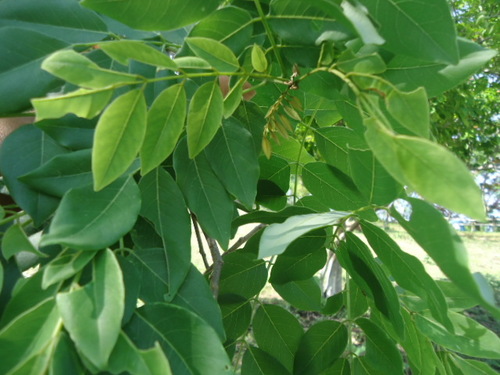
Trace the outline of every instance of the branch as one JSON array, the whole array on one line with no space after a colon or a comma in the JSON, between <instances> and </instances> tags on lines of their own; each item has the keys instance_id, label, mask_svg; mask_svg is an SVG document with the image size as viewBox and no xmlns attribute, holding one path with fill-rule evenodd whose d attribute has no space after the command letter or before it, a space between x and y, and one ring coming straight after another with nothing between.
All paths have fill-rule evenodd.
<instances>
[{"instance_id":1,"label":"branch","mask_svg":"<svg viewBox=\"0 0 500 375\"><path fill-rule=\"evenodd\" d=\"M206 270L208 270L210 266L205 252L204 249L198 223L196 217L193 213L191 213L191 217L197 240L198 246L199 251L203 261Z\"/></svg>"},{"instance_id":2,"label":"branch","mask_svg":"<svg viewBox=\"0 0 500 375\"><path fill-rule=\"evenodd\" d=\"M224 262L220 253L219 248L217 243L214 239L210 237L205 234L206 239L212 256L213 264L212 266L213 270L211 277L211 281L210 283L213 295L216 300L218 298L219 290L219 286L221 273Z\"/></svg>"},{"instance_id":3,"label":"branch","mask_svg":"<svg viewBox=\"0 0 500 375\"><path fill-rule=\"evenodd\" d=\"M267 224L259 224L248 233L242 237L241 237L230 247L226 253L226 254L232 252L236 251L239 247L245 243L263 228L267 226Z\"/></svg>"}]
</instances>

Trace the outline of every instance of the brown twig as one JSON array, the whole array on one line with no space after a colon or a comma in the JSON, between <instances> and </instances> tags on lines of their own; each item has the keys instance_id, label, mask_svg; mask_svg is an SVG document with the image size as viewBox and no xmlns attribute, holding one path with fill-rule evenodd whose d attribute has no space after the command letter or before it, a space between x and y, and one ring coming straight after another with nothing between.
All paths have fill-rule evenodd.
<instances>
[{"instance_id":1,"label":"brown twig","mask_svg":"<svg viewBox=\"0 0 500 375\"><path fill-rule=\"evenodd\" d=\"M219 248L217 243L214 239L210 237L205 234L206 239L212 256L213 261L211 279L210 285L215 299L219 298L218 297L219 291L219 286L222 269L224 262L220 253Z\"/></svg>"},{"instance_id":2,"label":"brown twig","mask_svg":"<svg viewBox=\"0 0 500 375\"><path fill-rule=\"evenodd\" d=\"M193 213L191 213L191 217L197 240L198 246L199 251L203 261L205 267L207 271L210 267L203 245L199 227L196 217Z\"/></svg>"},{"instance_id":3,"label":"brown twig","mask_svg":"<svg viewBox=\"0 0 500 375\"><path fill-rule=\"evenodd\" d=\"M235 251L263 228L267 226L267 224L260 224L255 227L248 233L242 237L241 237L230 247L226 253L230 253Z\"/></svg>"}]
</instances>

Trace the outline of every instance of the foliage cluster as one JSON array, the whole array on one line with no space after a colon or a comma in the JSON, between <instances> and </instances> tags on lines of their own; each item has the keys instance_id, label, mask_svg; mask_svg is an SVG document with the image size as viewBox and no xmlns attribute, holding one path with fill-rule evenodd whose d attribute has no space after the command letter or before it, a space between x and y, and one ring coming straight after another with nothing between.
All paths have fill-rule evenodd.
<instances>
[{"instance_id":1,"label":"foliage cluster","mask_svg":"<svg viewBox=\"0 0 500 375\"><path fill-rule=\"evenodd\" d=\"M18 206L1 208L0 327L0 374L83 374L88 373L177 374L401 374L404 370L401 347L414 374L493 374L493 370L481 362L459 356L499 359L500 338L462 313L465 308L480 304L499 317L489 286L482 276L470 274L464 245L433 203L480 220L486 216L481 192L462 160L433 140L428 99L457 86L496 54L473 42L458 37L446 0L253 0L116 1L112 0L0 0L0 115L36 114L36 123L22 127L7 137L0 150L0 169L5 187ZM418 260L405 252L377 225L377 210L387 211L415 239L450 279L445 282L432 280ZM257 297L267 281L293 307L322 314L327 318L304 330L294 316L279 306L262 303ZM314 275L325 265L328 253L333 253L347 274L343 292L325 296ZM212 258L204 275L191 264L191 228L200 239L205 236ZM258 228L229 247L238 228L254 222ZM352 343L352 331L363 331L366 351L358 354ZM348 315L341 322L328 318L344 307ZM406 212L398 212L392 202L406 202ZM32 277L23 277L22 271L37 266ZM361 228L369 246L352 231ZM299 179L308 191L298 194ZM415 191L426 200L409 197ZM305 147L314 143L314 155Z\"/></svg>"}]
</instances>

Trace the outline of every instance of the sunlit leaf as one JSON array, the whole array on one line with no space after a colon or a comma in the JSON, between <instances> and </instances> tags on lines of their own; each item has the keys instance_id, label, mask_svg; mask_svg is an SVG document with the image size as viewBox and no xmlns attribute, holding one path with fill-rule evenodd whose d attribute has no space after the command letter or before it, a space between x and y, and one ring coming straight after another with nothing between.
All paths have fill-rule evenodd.
<instances>
[{"instance_id":1,"label":"sunlit leaf","mask_svg":"<svg viewBox=\"0 0 500 375\"><path fill-rule=\"evenodd\" d=\"M125 65L127 65L131 59L147 64L157 66L163 68L176 70L177 66L168 55L167 53L163 53L156 49L142 42L126 40L121 40L117 41L112 41L99 43L99 48L101 49L112 58Z\"/></svg>"},{"instance_id":2,"label":"sunlit leaf","mask_svg":"<svg viewBox=\"0 0 500 375\"><path fill-rule=\"evenodd\" d=\"M95 257L96 253L89 251L81 251L73 253L66 252L53 260L45 267L43 272L42 287L44 289L53 284L67 279L74 275L81 270Z\"/></svg>"},{"instance_id":3,"label":"sunlit leaf","mask_svg":"<svg viewBox=\"0 0 500 375\"><path fill-rule=\"evenodd\" d=\"M232 51L228 47L213 39L201 37L188 37L186 42L196 55L207 61L214 68L222 72L233 72L239 69L239 65L238 60Z\"/></svg>"},{"instance_id":4,"label":"sunlit leaf","mask_svg":"<svg viewBox=\"0 0 500 375\"><path fill-rule=\"evenodd\" d=\"M251 59L253 68L257 71L259 72L263 72L267 70L268 63L264 52L260 46L256 44L254 44L252 48L251 55Z\"/></svg>"},{"instance_id":5,"label":"sunlit leaf","mask_svg":"<svg viewBox=\"0 0 500 375\"><path fill-rule=\"evenodd\" d=\"M411 92L402 92L398 90L393 90L385 97L388 112L402 125L417 135L425 138L429 137L430 128L429 109L429 105L427 95L425 89L421 87L420 88Z\"/></svg>"}]
</instances>

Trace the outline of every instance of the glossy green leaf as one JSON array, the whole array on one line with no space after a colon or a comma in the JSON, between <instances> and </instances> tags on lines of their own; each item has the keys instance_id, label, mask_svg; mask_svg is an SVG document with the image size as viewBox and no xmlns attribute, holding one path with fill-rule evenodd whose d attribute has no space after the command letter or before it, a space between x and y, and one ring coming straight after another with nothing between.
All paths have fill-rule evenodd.
<instances>
[{"instance_id":1,"label":"glossy green leaf","mask_svg":"<svg viewBox=\"0 0 500 375\"><path fill-rule=\"evenodd\" d=\"M264 72L267 70L268 64L265 54L263 50L259 45L255 44L254 44L251 51L251 57L252 65L255 70L259 72Z\"/></svg>"},{"instance_id":2,"label":"glossy green leaf","mask_svg":"<svg viewBox=\"0 0 500 375\"><path fill-rule=\"evenodd\" d=\"M222 342L225 341L225 335L220 308L214 298L208 283L204 276L192 265L189 272L174 298L171 302L172 303L185 308L195 313L212 326L219 336Z\"/></svg>"},{"instance_id":3,"label":"glossy green leaf","mask_svg":"<svg viewBox=\"0 0 500 375\"><path fill-rule=\"evenodd\" d=\"M151 348L147 350L139 350L122 331L119 336L115 347L110 357L107 369L112 373L117 374L125 372L136 375L142 374L147 375L158 375L163 374L168 375L172 374L169 363L158 342Z\"/></svg>"},{"instance_id":4,"label":"glossy green leaf","mask_svg":"<svg viewBox=\"0 0 500 375\"><path fill-rule=\"evenodd\" d=\"M100 89L115 85L120 85L140 83L139 76L102 68L88 58L72 50L62 50L51 55L43 61L41 67L45 70L57 77L84 88L93 89Z\"/></svg>"},{"instance_id":5,"label":"glossy green leaf","mask_svg":"<svg viewBox=\"0 0 500 375\"><path fill-rule=\"evenodd\" d=\"M346 242L342 242L337 253L339 261L344 269L349 273L355 283L358 285L374 304L377 309L390 320L399 336L403 337L404 325L400 310L400 304L398 296L391 282L381 267L375 260L371 254L370 249L357 237L352 232L346 232Z\"/></svg>"},{"instance_id":6,"label":"glossy green leaf","mask_svg":"<svg viewBox=\"0 0 500 375\"><path fill-rule=\"evenodd\" d=\"M403 361L395 342L390 339L383 330L372 321L365 318L360 318L356 320L356 324L362 329L366 337L366 355L360 359L370 370L369 374L392 375L390 374L398 375L403 372Z\"/></svg>"},{"instance_id":7,"label":"glossy green leaf","mask_svg":"<svg viewBox=\"0 0 500 375\"><path fill-rule=\"evenodd\" d=\"M82 5L98 12L109 16L135 29L156 31L161 30L173 30L196 22L205 17L215 10L220 3L216 0L190 0L186 1L180 5L176 1L170 0L167 1L153 0L149 2L147 7L145 8L143 3L132 0L126 0L118 2L111 0L83 0Z\"/></svg>"},{"instance_id":8,"label":"glossy green leaf","mask_svg":"<svg viewBox=\"0 0 500 375\"><path fill-rule=\"evenodd\" d=\"M62 375L71 374L80 375L84 374L82 366L77 356L76 350L68 335L64 330L59 333L58 341L51 359L49 374L54 375Z\"/></svg>"},{"instance_id":9,"label":"glossy green leaf","mask_svg":"<svg viewBox=\"0 0 500 375\"><path fill-rule=\"evenodd\" d=\"M223 114L224 119L231 117L241 103L243 96L243 87L246 82L245 78L240 78L231 88L230 86L229 92L225 95L223 105L224 105Z\"/></svg>"},{"instance_id":10,"label":"glossy green leaf","mask_svg":"<svg viewBox=\"0 0 500 375\"><path fill-rule=\"evenodd\" d=\"M264 261L256 259L254 254L243 250L228 254L222 257L224 262L222 269L219 286L219 291L220 295L231 294L242 296L248 299L258 294L266 284L267 278L267 270Z\"/></svg>"},{"instance_id":11,"label":"glossy green leaf","mask_svg":"<svg viewBox=\"0 0 500 375\"><path fill-rule=\"evenodd\" d=\"M181 69L212 69L209 63L203 59L195 56L180 56L182 57L177 57L174 61L180 70Z\"/></svg>"},{"instance_id":12,"label":"glossy green leaf","mask_svg":"<svg viewBox=\"0 0 500 375\"><path fill-rule=\"evenodd\" d=\"M83 89L79 89L68 94L49 98L33 99L32 102L36 112L36 121L55 118L59 118L69 113L73 113L80 117L90 119L98 115L110 101L113 94L113 89L89 90Z\"/></svg>"},{"instance_id":13,"label":"glossy green leaf","mask_svg":"<svg viewBox=\"0 0 500 375\"><path fill-rule=\"evenodd\" d=\"M109 250L105 250L94 259L94 271L93 280L84 287L65 293L57 294L57 305L62 317L64 325L77 348L96 366L104 369L111 353L118 339L124 308L124 287L120 267L113 253Z\"/></svg>"},{"instance_id":14,"label":"glossy green leaf","mask_svg":"<svg viewBox=\"0 0 500 375\"><path fill-rule=\"evenodd\" d=\"M425 89L421 87L411 92L404 92L397 90L392 90L385 99L388 112L403 126L415 134L424 138L428 138L430 133L429 105L427 95Z\"/></svg>"},{"instance_id":15,"label":"glossy green leaf","mask_svg":"<svg viewBox=\"0 0 500 375\"><path fill-rule=\"evenodd\" d=\"M134 343L141 349L151 348L158 341L169 361L173 374L189 373L202 375L223 374L232 374L231 364L215 331L206 322L196 315L180 307L163 303L158 303L143 306L137 311L124 330Z\"/></svg>"},{"instance_id":16,"label":"glossy green leaf","mask_svg":"<svg viewBox=\"0 0 500 375\"><path fill-rule=\"evenodd\" d=\"M453 20L450 13L448 5L445 1L428 0L408 3L403 1L393 0L376 1L372 0L363 0L362 2L368 9L372 17L378 22L379 32L386 42L384 47L397 54L416 57L425 61L433 61L455 64L459 61L456 40L456 33Z\"/></svg>"},{"instance_id":17,"label":"glossy green leaf","mask_svg":"<svg viewBox=\"0 0 500 375\"><path fill-rule=\"evenodd\" d=\"M450 330L452 329L452 325L447 315L448 307L442 291L436 283L427 273L422 263L415 257L401 250L395 241L391 239L385 231L372 224L363 221L361 225L365 236L373 249L379 258L389 270L396 281L400 286L418 295L427 302L434 317Z\"/></svg>"},{"instance_id":18,"label":"glossy green leaf","mask_svg":"<svg viewBox=\"0 0 500 375\"><path fill-rule=\"evenodd\" d=\"M482 291L479 284L469 270L467 252L461 240L457 234L441 213L430 204L418 199L412 198L406 198L412 207L410 219L408 221L393 209L391 213L398 221L401 225L429 255L449 278L453 282L471 297L475 298L477 302L481 302L485 304L494 315L500 316L493 300L490 300Z\"/></svg>"},{"instance_id":19,"label":"glossy green leaf","mask_svg":"<svg viewBox=\"0 0 500 375\"><path fill-rule=\"evenodd\" d=\"M451 359L454 365L462 371L463 375L495 375L499 373L489 366L484 362L468 359L464 359L459 356L452 356Z\"/></svg>"},{"instance_id":20,"label":"glossy green leaf","mask_svg":"<svg viewBox=\"0 0 500 375\"><path fill-rule=\"evenodd\" d=\"M42 61L52 53L67 46L67 44L59 40L40 33L22 28L10 27L1 27L0 32L0 50L11 52L3 56L0 65L0 114L16 113L30 108L30 100L34 97L44 96L46 92L56 87L61 83L56 78L40 69ZM36 84L19 85L18 82L31 82ZM2 5L7 4L3 0ZM14 2L9 1L11 6ZM15 91L11 87L16 87Z\"/></svg>"},{"instance_id":21,"label":"glossy green leaf","mask_svg":"<svg viewBox=\"0 0 500 375\"><path fill-rule=\"evenodd\" d=\"M68 251L66 251L46 265L43 271L42 288L44 289L58 282L66 280L80 271L95 257L96 253L89 251L81 251L72 253Z\"/></svg>"},{"instance_id":22,"label":"glossy green leaf","mask_svg":"<svg viewBox=\"0 0 500 375\"><path fill-rule=\"evenodd\" d=\"M426 90L429 97L435 97L465 81L469 76L473 74L489 60L496 55L496 51L486 49L479 45L467 40L459 38L458 43L460 58L458 64L450 65L439 63L430 63L424 60L419 56L412 58L399 55L390 61L387 71L384 73L384 77L388 79L404 91L411 91L423 86Z\"/></svg>"},{"instance_id":23,"label":"glossy green leaf","mask_svg":"<svg viewBox=\"0 0 500 375\"><path fill-rule=\"evenodd\" d=\"M29 0L3 0L0 5L0 13L2 16L0 22L0 27L13 26L42 33L53 38L70 43L81 43L97 41L107 36L107 28L100 16L93 12L81 7L79 3L62 0L54 0L33 3Z\"/></svg>"},{"instance_id":24,"label":"glossy green leaf","mask_svg":"<svg viewBox=\"0 0 500 375\"><path fill-rule=\"evenodd\" d=\"M456 156L445 148L428 140L414 137L395 135L389 133L379 121L374 119L365 120L367 126L366 139L377 158L388 172L401 183L410 187L430 201L477 219L484 219L485 210L481 191L463 162ZM462 198L467 195L467 199Z\"/></svg>"},{"instance_id":25,"label":"glossy green leaf","mask_svg":"<svg viewBox=\"0 0 500 375\"><path fill-rule=\"evenodd\" d=\"M112 41L99 43L99 48L112 58L124 65L128 65L131 59L139 62L163 68L176 70L177 66L168 55L140 41L122 40Z\"/></svg>"},{"instance_id":26,"label":"glossy green leaf","mask_svg":"<svg viewBox=\"0 0 500 375\"><path fill-rule=\"evenodd\" d=\"M58 119L43 120L36 123L36 127L42 130L61 145L68 148L75 150L90 149L93 144L93 138L97 119L93 119L91 120L79 118L72 114L68 114L62 118Z\"/></svg>"},{"instance_id":27,"label":"glossy green leaf","mask_svg":"<svg viewBox=\"0 0 500 375\"><path fill-rule=\"evenodd\" d=\"M279 306L262 304L258 309L253 319L253 333L259 348L276 358L287 370L291 372L293 368L294 356L304 332L299 322L291 313Z\"/></svg>"},{"instance_id":28,"label":"glossy green leaf","mask_svg":"<svg viewBox=\"0 0 500 375\"><path fill-rule=\"evenodd\" d=\"M276 292L286 301L291 305L300 310L307 311L322 311L322 292L318 281L314 278L310 278L306 280L293 281L283 284L274 284L272 285Z\"/></svg>"},{"instance_id":29,"label":"glossy green leaf","mask_svg":"<svg viewBox=\"0 0 500 375\"><path fill-rule=\"evenodd\" d=\"M208 82L199 87L191 100L188 111L186 127L189 153L191 159L195 157L208 145L215 135L220 126L223 115L223 99L221 91L215 80L212 82Z\"/></svg>"},{"instance_id":30,"label":"glossy green leaf","mask_svg":"<svg viewBox=\"0 0 500 375\"><path fill-rule=\"evenodd\" d=\"M61 320L53 298L33 307L19 315L6 326L0 330L0 351L2 354L2 361L0 361L0 372L4 374L13 373L42 352L55 338L61 327Z\"/></svg>"},{"instance_id":31,"label":"glossy green leaf","mask_svg":"<svg viewBox=\"0 0 500 375\"><path fill-rule=\"evenodd\" d=\"M142 178L139 185L141 192L141 200L143 203L141 209L141 215L145 217L154 224L156 230L163 239L164 253L168 277L168 290L165 297L167 301L173 298L183 281L189 271L191 255L190 243L191 233L191 221L181 191L171 176L161 168L158 168L153 171Z\"/></svg>"},{"instance_id":32,"label":"glossy green leaf","mask_svg":"<svg viewBox=\"0 0 500 375\"><path fill-rule=\"evenodd\" d=\"M187 143L184 138L179 144L174 154L174 167L177 178L177 182L186 199L189 209L195 213L199 222L209 236L218 240L223 248L227 247L231 235L230 231L234 210L233 202L226 192L223 186L211 169L208 161L205 155L201 154L193 160L188 157Z\"/></svg>"},{"instance_id":33,"label":"glossy green leaf","mask_svg":"<svg viewBox=\"0 0 500 375\"><path fill-rule=\"evenodd\" d=\"M239 61L229 47L213 39L202 37L190 37L185 40L187 44L197 56L205 60L214 68L222 72L236 72L239 68Z\"/></svg>"},{"instance_id":34,"label":"glossy green leaf","mask_svg":"<svg viewBox=\"0 0 500 375\"><path fill-rule=\"evenodd\" d=\"M186 116L186 94L184 85L178 84L170 87L163 91L155 100L148 112L146 133L140 153L142 165L141 170L143 175L148 173L159 165L172 153L183 130Z\"/></svg>"},{"instance_id":35,"label":"glossy green leaf","mask_svg":"<svg viewBox=\"0 0 500 375\"><path fill-rule=\"evenodd\" d=\"M94 192L91 186L86 186L69 191L62 200L50 225L49 233L42 237L42 245L60 244L77 249L86 250L95 250L107 247L115 243L133 227L139 213L141 203L139 189L132 178L125 178L117 181L99 192Z\"/></svg>"},{"instance_id":36,"label":"glossy green leaf","mask_svg":"<svg viewBox=\"0 0 500 375\"><path fill-rule=\"evenodd\" d=\"M27 185L19 181L19 177L39 167L44 164L53 157L68 151L58 144L50 137L38 129L30 125L26 125L13 132L3 143L0 149L0 171L3 176L3 180L13 198L19 206L29 214L34 220L36 226L38 226L53 213L56 208L58 203L58 199L38 192L32 189Z\"/></svg>"},{"instance_id":37,"label":"glossy green leaf","mask_svg":"<svg viewBox=\"0 0 500 375\"><path fill-rule=\"evenodd\" d=\"M457 352L474 357L500 359L500 353L498 349L500 346L500 338L493 332L474 320L463 315L450 311L449 316L453 323L455 330L455 335L449 332L431 318L421 315L417 315L416 323L421 332L439 345Z\"/></svg>"},{"instance_id":38,"label":"glossy green leaf","mask_svg":"<svg viewBox=\"0 0 500 375\"><path fill-rule=\"evenodd\" d=\"M114 181L122 175L130 166L133 162L141 148L142 143L146 133L147 111L143 90L137 89L128 92L114 100L107 108L100 118L96 128L94 139L94 145L92 155L92 168L94 179L94 186L95 190L100 190Z\"/></svg>"},{"instance_id":39,"label":"glossy green leaf","mask_svg":"<svg viewBox=\"0 0 500 375\"><path fill-rule=\"evenodd\" d=\"M249 346L245 352L242 362L241 371L241 375L287 375L291 373L276 359L272 356L268 354L264 351L258 348L253 346Z\"/></svg>"},{"instance_id":40,"label":"glossy green leaf","mask_svg":"<svg viewBox=\"0 0 500 375\"><path fill-rule=\"evenodd\" d=\"M14 224L7 229L3 234L1 242L1 246L3 257L7 259L21 252L28 252L42 257L47 256L40 252L30 241L23 228L20 224Z\"/></svg>"},{"instance_id":41,"label":"glossy green leaf","mask_svg":"<svg viewBox=\"0 0 500 375\"><path fill-rule=\"evenodd\" d=\"M278 255L284 252L287 247L296 239L302 235L313 230L336 224L342 218L349 214L341 211L324 213L300 215L296 215L289 218L282 223L272 224L265 229L260 241L259 252L259 258L264 258L270 256Z\"/></svg>"},{"instance_id":42,"label":"glossy green leaf","mask_svg":"<svg viewBox=\"0 0 500 375\"><path fill-rule=\"evenodd\" d=\"M223 323L228 343L238 339L242 335L247 332L250 324L253 312L252 306L249 300L248 300L243 297L235 295L221 295L218 300L223 319Z\"/></svg>"},{"instance_id":43,"label":"glossy green leaf","mask_svg":"<svg viewBox=\"0 0 500 375\"><path fill-rule=\"evenodd\" d=\"M368 201L363 197L361 193L350 178L339 170L325 163L319 162L306 164L303 169L303 182L306 188L314 195L331 208L335 210L354 210L368 205Z\"/></svg>"},{"instance_id":44,"label":"glossy green leaf","mask_svg":"<svg viewBox=\"0 0 500 375\"><path fill-rule=\"evenodd\" d=\"M324 248L326 240L326 234L324 230L316 230L300 237L295 240L288 246L286 251L277 257L274 263L269 281L274 284L283 284L291 281L308 279L314 276L326 263L326 252Z\"/></svg>"},{"instance_id":45,"label":"glossy green leaf","mask_svg":"<svg viewBox=\"0 0 500 375\"><path fill-rule=\"evenodd\" d=\"M347 328L342 324L336 321L322 321L311 326L301 339L296 355L293 374L297 375L302 374L318 374L330 367L340 356L347 346Z\"/></svg>"},{"instance_id":46,"label":"glossy green leaf","mask_svg":"<svg viewBox=\"0 0 500 375\"><path fill-rule=\"evenodd\" d=\"M258 156L255 152L253 146L253 140L251 134L235 119L227 119L222 125L212 141L206 149L207 158L212 168L217 176L224 185L228 191L246 206L252 208L257 192L257 182L259 178L259 169Z\"/></svg>"}]
</instances>

